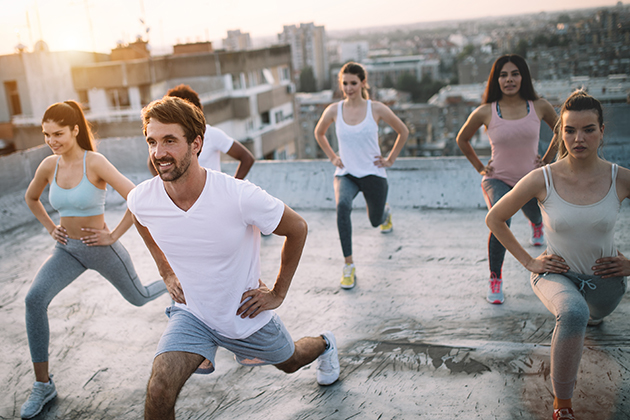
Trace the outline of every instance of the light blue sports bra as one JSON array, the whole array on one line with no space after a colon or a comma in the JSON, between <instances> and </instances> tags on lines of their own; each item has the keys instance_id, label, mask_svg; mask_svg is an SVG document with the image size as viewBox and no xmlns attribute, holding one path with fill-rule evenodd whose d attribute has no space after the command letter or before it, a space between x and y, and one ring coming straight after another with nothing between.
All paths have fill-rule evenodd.
<instances>
[{"instance_id":1,"label":"light blue sports bra","mask_svg":"<svg viewBox=\"0 0 630 420\"><path fill-rule=\"evenodd\" d=\"M83 159L83 176L79 184L76 187L69 189L60 188L56 182L59 158L57 160L54 177L49 190L49 202L59 213L61 217L81 217L94 216L104 214L105 201L106 197L106 190L99 189L90 182L87 176L86 169L86 159L87 151L85 151Z\"/></svg>"}]
</instances>

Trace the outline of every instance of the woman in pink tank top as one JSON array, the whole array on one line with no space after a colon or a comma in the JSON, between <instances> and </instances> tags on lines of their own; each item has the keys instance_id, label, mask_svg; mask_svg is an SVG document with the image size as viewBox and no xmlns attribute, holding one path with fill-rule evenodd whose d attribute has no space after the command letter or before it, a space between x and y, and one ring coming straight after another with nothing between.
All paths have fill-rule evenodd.
<instances>
[{"instance_id":1,"label":"woman in pink tank top","mask_svg":"<svg viewBox=\"0 0 630 420\"><path fill-rule=\"evenodd\" d=\"M489 209L515 185L525 175L540 165L540 158L538 154L539 135L541 120L546 122L553 130L557 119L556 111L546 100L538 97L534 89L527 64L522 57L513 54L503 56L495 61L488 79L481 106L473 111L457 135L457 143L462 151L482 178L482 190ZM487 299L490 303L499 304L504 302L502 271L505 249L491 232L488 241L490 277L487 289ZM535 246L540 246L544 243L541 214L536 202L532 200L521 208L530 222L533 231L530 243ZM493 154L487 165L482 163L471 144L471 139L482 126L486 126ZM548 162L553 159L552 141L542 161Z\"/></svg>"},{"instance_id":2,"label":"woman in pink tank top","mask_svg":"<svg viewBox=\"0 0 630 420\"><path fill-rule=\"evenodd\" d=\"M524 178L490 210L486 219L488 226L500 241L531 274L531 284L534 292L555 318L551 343L551 366L550 379L554 395L553 420L575 420L572 403L587 325L599 325L620 303L627 287L626 276L630 275L630 262L614 245L615 224L622 200L630 197L630 170L610 163L600 157L598 151L603 141L604 125L601 103L583 91L576 91L566 100L560 112L560 119L556 132L559 153L557 162L533 171ZM541 206L549 234L547 251L535 259L517 241L506 222L530 199L537 200ZM603 413L596 409L591 412L583 412L584 418L602 418Z\"/></svg>"}]
</instances>

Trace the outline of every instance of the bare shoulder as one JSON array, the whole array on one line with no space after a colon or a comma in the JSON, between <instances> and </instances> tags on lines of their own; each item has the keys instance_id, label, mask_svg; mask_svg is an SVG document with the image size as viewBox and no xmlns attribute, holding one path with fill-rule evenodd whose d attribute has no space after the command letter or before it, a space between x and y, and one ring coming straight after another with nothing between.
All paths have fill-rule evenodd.
<instances>
[{"instance_id":1,"label":"bare shoulder","mask_svg":"<svg viewBox=\"0 0 630 420\"><path fill-rule=\"evenodd\" d=\"M539 201L543 201L547 195L545 177L543 168L537 168L532 171L522 178L516 185L514 189L525 193L530 199L536 197Z\"/></svg>"},{"instance_id":2,"label":"bare shoulder","mask_svg":"<svg viewBox=\"0 0 630 420\"><path fill-rule=\"evenodd\" d=\"M618 170L617 179L616 181L618 186L618 190L621 189L621 192L624 198L630 198L630 169L623 167L619 166Z\"/></svg>"},{"instance_id":3,"label":"bare shoulder","mask_svg":"<svg viewBox=\"0 0 630 420\"><path fill-rule=\"evenodd\" d=\"M478 124L479 126L484 125L488 125L492 116L492 111L491 104L482 104L473 111L469 117L470 122Z\"/></svg>"},{"instance_id":4,"label":"bare shoulder","mask_svg":"<svg viewBox=\"0 0 630 420\"><path fill-rule=\"evenodd\" d=\"M553 107L546 99L542 98L539 98L533 101L534 105L535 110L536 109L537 113L541 115L545 115L546 113L553 112L555 115L555 110Z\"/></svg>"},{"instance_id":5,"label":"bare shoulder","mask_svg":"<svg viewBox=\"0 0 630 420\"><path fill-rule=\"evenodd\" d=\"M49 179L53 175L59 156L53 154L45 158L40 164L37 169L36 173L44 176Z\"/></svg>"},{"instance_id":6,"label":"bare shoulder","mask_svg":"<svg viewBox=\"0 0 630 420\"><path fill-rule=\"evenodd\" d=\"M324 117L329 118L333 120L335 119L338 111L339 102L335 102L329 105L328 105L323 114Z\"/></svg>"}]
</instances>

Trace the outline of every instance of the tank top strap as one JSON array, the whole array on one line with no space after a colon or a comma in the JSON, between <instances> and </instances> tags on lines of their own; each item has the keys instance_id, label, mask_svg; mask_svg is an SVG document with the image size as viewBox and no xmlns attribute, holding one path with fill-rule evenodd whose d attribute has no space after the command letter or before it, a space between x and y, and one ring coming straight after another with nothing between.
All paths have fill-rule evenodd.
<instances>
[{"instance_id":1,"label":"tank top strap","mask_svg":"<svg viewBox=\"0 0 630 420\"><path fill-rule=\"evenodd\" d=\"M87 174L86 169L86 162L87 150L84 151L83 164L83 175L85 176Z\"/></svg>"},{"instance_id":2,"label":"tank top strap","mask_svg":"<svg viewBox=\"0 0 630 420\"><path fill-rule=\"evenodd\" d=\"M549 165L545 165L542 169L543 169L543 173L545 181L545 185L547 194L547 198L553 188L553 184L551 172Z\"/></svg>"},{"instance_id":3,"label":"tank top strap","mask_svg":"<svg viewBox=\"0 0 630 420\"><path fill-rule=\"evenodd\" d=\"M374 121L372 109L372 102L369 98L367 101L367 105L366 118L368 118L373 121Z\"/></svg>"},{"instance_id":4,"label":"tank top strap","mask_svg":"<svg viewBox=\"0 0 630 420\"><path fill-rule=\"evenodd\" d=\"M56 183L56 179L58 170L58 164L60 159L60 155L57 159L55 169L53 178L53 182Z\"/></svg>"}]
</instances>

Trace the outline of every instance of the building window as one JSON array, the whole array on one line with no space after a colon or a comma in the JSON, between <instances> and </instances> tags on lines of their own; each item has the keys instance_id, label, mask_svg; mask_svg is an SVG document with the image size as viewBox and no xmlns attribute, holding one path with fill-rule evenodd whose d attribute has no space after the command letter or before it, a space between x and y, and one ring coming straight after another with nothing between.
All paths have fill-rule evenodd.
<instances>
[{"instance_id":1,"label":"building window","mask_svg":"<svg viewBox=\"0 0 630 420\"><path fill-rule=\"evenodd\" d=\"M283 121L284 120L283 115L283 114L282 110L275 112L275 123L277 124Z\"/></svg>"},{"instance_id":2,"label":"building window","mask_svg":"<svg viewBox=\"0 0 630 420\"><path fill-rule=\"evenodd\" d=\"M261 114L261 120L262 124L270 124L270 115L269 111L267 111L262 113Z\"/></svg>"},{"instance_id":3,"label":"building window","mask_svg":"<svg viewBox=\"0 0 630 420\"><path fill-rule=\"evenodd\" d=\"M109 106L115 109L117 109L130 106L130 102L128 93L127 89L121 88L116 88L112 89L107 89L106 92L107 97Z\"/></svg>"},{"instance_id":4,"label":"building window","mask_svg":"<svg viewBox=\"0 0 630 420\"><path fill-rule=\"evenodd\" d=\"M4 87L9 105L10 111L10 115L13 116L17 115L21 115L22 113L21 103L17 86L17 81L8 81L4 83Z\"/></svg>"}]
</instances>

